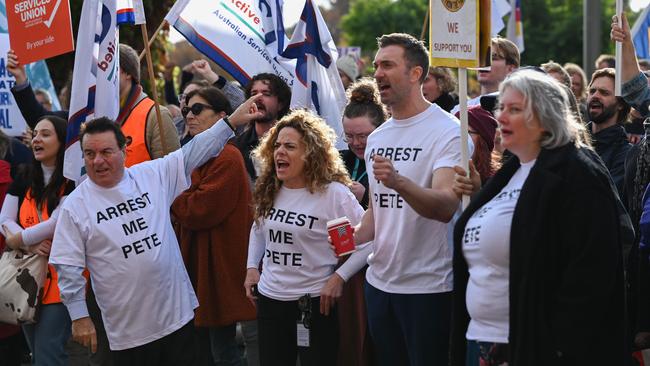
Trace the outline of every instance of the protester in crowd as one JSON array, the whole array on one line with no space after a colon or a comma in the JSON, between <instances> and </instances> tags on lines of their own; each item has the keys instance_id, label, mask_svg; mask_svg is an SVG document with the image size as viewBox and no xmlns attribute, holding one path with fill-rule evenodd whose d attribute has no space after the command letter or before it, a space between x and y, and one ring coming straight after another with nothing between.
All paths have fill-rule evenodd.
<instances>
[{"instance_id":1,"label":"protester in crowd","mask_svg":"<svg viewBox=\"0 0 650 366\"><path fill-rule=\"evenodd\" d=\"M52 104L52 99L48 91L42 88L38 88L34 90L34 94L36 98L36 99L43 107L43 108L49 112L52 111L53 103Z\"/></svg>"},{"instance_id":2,"label":"protester in crowd","mask_svg":"<svg viewBox=\"0 0 650 366\"><path fill-rule=\"evenodd\" d=\"M184 145L192 139L192 136L189 131L186 121L185 115L183 115L183 111L187 105L187 95L193 91L205 87L209 85L206 81L191 81L187 83L182 93L178 95L178 99L181 111L181 117L174 119L174 123L179 134L180 144L182 146Z\"/></svg>"},{"instance_id":3,"label":"protester in crowd","mask_svg":"<svg viewBox=\"0 0 650 366\"><path fill-rule=\"evenodd\" d=\"M192 180L190 188L177 197L171 208L183 257L200 305L195 314L194 326L207 328L207 353L216 365L241 365L242 357L235 338L237 321L255 319L255 311L241 286L246 276L245 269L249 235L252 222L251 195L248 178L241 154L233 144L229 143L218 156L192 172ZM207 87L192 91L187 96L189 102L185 112L190 135L194 136L208 129L220 119L232 113L229 102L218 88Z\"/></svg>"},{"instance_id":4,"label":"protester in crowd","mask_svg":"<svg viewBox=\"0 0 650 366\"><path fill-rule=\"evenodd\" d=\"M606 68L595 71L589 84L587 101L589 121L587 128L591 135L594 148L607 167L618 190L622 194L623 190L624 170L625 159L631 147L623 125L627 120L630 107L621 97L616 97L614 93L615 70L611 68Z\"/></svg>"},{"instance_id":5,"label":"protester in crowd","mask_svg":"<svg viewBox=\"0 0 650 366\"><path fill-rule=\"evenodd\" d=\"M185 94L185 88L193 81L200 81L192 79L196 76L200 77L204 83L215 87L221 90L227 98L232 108L236 108L245 101L244 94L239 84L233 81L229 81L224 77L214 72L206 59L198 59L186 65L182 69L180 88ZM182 94L177 97L175 86L173 80L173 71L176 66L173 62L165 64L164 80L165 78L165 98L168 104L175 104L182 108Z\"/></svg>"},{"instance_id":6,"label":"protester in crowd","mask_svg":"<svg viewBox=\"0 0 650 366\"><path fill-rule=\"evenodd\" d=\"M533 71L519 71L508 77L500 87L500 112L498 116L503 146L515 154L478 194L458 220L454 234L454 290L453 365L585 365L597 358L600 364L624 365L624 298L623 269L617 195L606 168L582 140L579 130L583 128L575 119L568 106L568 93L549 77ZM574 215L575 207L581 207L581 215Z\"/></svg>"},{"instance_id":7,"label":"protester in crowd","mask_svg":"<svg viewBox=\"0 0 650 366\"><path fill-rule=\"evenodd\" d=\"M347 55L339 58L336 62L336 64L344 89L347 90L352 83L354 83L359 76L359 71L356 59L352 55Z\"/></svg>"},{"instance_id":8,"label":"protester in crowd","mask_svg":"<svg viewBox=\"0 0 650 366\"><path fill-rule=\"evenodd\" d=\"M375 76L382 102L392 111L392 118L375 130L368 138L365 156L367 166L372 165L368 177L372 199L360 225L355 230L355 242L373 241L373 253L368 261L369 267L366 274L366 297L369 325L376 351L377 361L380 365L446 365L448 357L452 281L451 264L452 254L447 242L447 226L458 206L459 201L452 189L454 166L460 162L460 129L457 119L425 100L421 89L429 68L429 55L423 43L406 34L396 33L380 37L378 41L379 49L375 57Z\"/></svg>"},{"instance_id":9,"label":"protester in crowd","mask_svg":"<svg viewBox=\"0 0 650 366\"><path fill-rule=\"evenodd\" d=\"M610 54L603 54L599 55L594 64L595 65L595 69L598 70L606 68L615 68L615 64L616 60L615 56Z\"/></svg>"},{"instance_id":10,"label":"protester in crowd","mask_svg":"<svg viewBox=\"0 0 650 366\"><path fill-rule=\"evenodd\" d=\"M495 136L497 125L497 121L491 113L486 111L480 106L472 106L468 108L468 132L472 140L474 146L474 150L470 164L470 170L474 170L478 174L473 176L477 178L469 192L464 192L460 194L456 192L459 198L464 194L471 195L476 191L490 179L498 169L500 165L499 153L495 158L493 155ZM457 166L454 169L457 174L467 179L465 170ZM460 111L455 116L459 118ZM472 182L463 182L467 184Z\"/></svg>"},{"instance_id":11,"label":"protester in crowd","mask_svg":"<svg viewBox=\"0 0 650 366\"><path fill-rule=\"evenodd\" d=\"M641 232L645 234L639 225L647 201L644 197L650 178L650 142L648 138L649 125L645 125L645 135L639 144L632 147L629 152L625 164L625 183L623 196L636 233L635 241L626 256L630 298L628 302L630 323L636 349L645 349L650 348L650 319L647 310L650 306L650 250L647 245L640 246ZM621 16L622 27L618 25L618 15L613 15L611 26L611 39L618 42L622 42L622 63L621 67L622 93L624 100L640 113L644 117L648 117L648 107L650 103L650 89L647 78L640 69L631 35L629 24L624 12Z\"/></svg>"},{"instance_id":12,"label":"protester in crowd","mask_svg":"<svg viewBox=\"0 0 650 366\"><path fill-rule=\"evenodd\" d=\"M555 79L562 84L566 86L570 89L572 88L572 84L571 77L567 71L563 67L563 66L551 60L540 65L541 67L547 74Z\"/></svg>"},{"instance_id":13,"label":"protester in crowd","mask_svg":"<svg viewBox=\"0 0 650 366\"><path fill-rule=\"evenodd\" d=\"M479 69L477 78L480 88L480 95L467 101L467 106L480 105L482 97L494 98L498 93L500 83L511 73L519 68L520 64L520 54L516 45L508 39L496 36L492 38L491 49L491 66L486 69ZM454 114L460 110L457 104L450 113Z\"/></svg>"},{"instance_id":14,"label":"protester in crowd","mask_svg":"<svg viewBox=\"0 0 650 366\"><path fill-rule=\"evenodd\" d=\"M385 107L381 102L377 85L373 78L362 78L351 85L347 92L347 98L348 102L343 112L343 123L344 137L348 145L348 149L341 152L342 159L352 180L351 190L364 209L368 209L369 197L368 180L364 158L368 136L389 117ZM341 331L338 365L358 365L362 366L374 364L372 341L368 330L365 299L363 293L366 272L364 268L356 274L344 285L342 297L338 304L339 323Z\"/></svg>"},{"instance_id":15,"label":"protester in crowd","mask_svg":"<svg viewBox=\"0 0 650 366\"><path fill-rule=\"evenodd\" d=\"M0 219L7 245L13 249L22 248L29 252L49 257L59 205L75 186L63 177L63 160L67 122L55 116L49 116L41 119L35 126L32 145L33 153L33 161L19 174L10 187L3 203ZM38 321L34 324L24 324L23 329L32 354L32 365L66 365L68 356L64 349L71 332L71 321L65 307L60 300L57 271L50 265L40 299L41 303Z\"/></svg>"},{"instance_id":16,"label":"protester in crowd","mask_svg":"<svg viewBox=\"0 0 650 366\"><path fill-rule=\"evenodd\" d=\"M589 122L586 120L587 116L586 95L588 81L585 73L582 68L578 65L573 63L565 63L564 66L565 69L569 74L571 78L571 89L577 101L582 118L583 123Z\"/></svg>"},{"instance_id":17,"label":"protester in crowd","mask_svg":"<svg viewBox=\"0 0 650 366\"><path fill-rule=\"evenodd\" d=\"M336 301L341 295L344 282L363 267L371 245L357 243L357 250L337 269L338 258L328 243L327 222L346 216L354 226L360 221L363 210L348 187L351 182L339 154L334 145L335 135L323 120L304 110L296 110L281 119L264 138L254 153L261 167L254 194L255 205L253 225L250 236L246 281L244 285L248 297L257 301L260 355L261 365L294 365L298 354L301 365L336 365L338 345L338 323ZM262 271L260 277L259 267L262 260Z\"/></svg>"},{"instance_id":18,"label":"protester in crowd","mask_svg":"<svg viewBox=\"0 0 650 366\"><path fill-rule=\"evenodd\" d=\"M62 299L72 319L72 334L74 339L94 352L97 344L95 328L89 317L84 298L84 285L81 275L84 266L91 272L92 284L102 315L114 361L118 365L133 365L152 364L179 365L192 364L195 357L192 321L198 303L182 260L178 243L171 224L169 208L175 198L188 188L189 176L195 169L220 152L228 140L234 136L234 127L247 123L260 115L255 106L255 98L250 98L228 118L224 118L207 130L195 136L191 142L163 158L125 168L126 137L115 122L104 117L87 122L79 135L88 178L79 185L62 206L54 237L50 259L58 273Z\"/></svg>"},{"instance_id":19,"label":"protester in crowd","mask_svg":"<svg viewBox=\"0 0 650 366\"><path fill-rule=\"evenodd\" d=\"M351 190L364 209L368 207L369 198L368 181L364 157L367 139L372 132L389 117L385 107L381 102L377 85L373 78L363 78L352 84L346 93L348 102L343 112L343 120L344 138L348 146L348 150L344 150L341 154L347 170L352 180Z\"/></svg>"},{"instance_id":20,"label":"protester in crowd","mask_svg":"<svg viewBox=\"0 0 650 366\"><path fill-rule=\"evenodd\" d=\"M236 138L235 143L243 155L247 170L252 182L255 182L258 175L255 166L251 157L251 153L258 145L260 140L278 120L285 116L289 111L291 99L291 90L285 82L275 74L269 73L260 73L253 77L245 89L245 95L247 99L255 95L262 94L262 96L257 102L257 108L264 113L263 117L252 122L243 133Z\"/></svg>"},{"instance_id":21,"label":"protester in crowd","mask_svg":"<svg viewBox=\"0 0 650 366\"><path fill-rule=\"evenodd\" d=\"M454 93L456 86L456 81L454 76L450 69L445 67L435 67L431 66L427 76L422 86L422 91L425 99L432 103L436 104L444 110L450 112L458 102L458 97Z\"/></svg>"}]
</instances>

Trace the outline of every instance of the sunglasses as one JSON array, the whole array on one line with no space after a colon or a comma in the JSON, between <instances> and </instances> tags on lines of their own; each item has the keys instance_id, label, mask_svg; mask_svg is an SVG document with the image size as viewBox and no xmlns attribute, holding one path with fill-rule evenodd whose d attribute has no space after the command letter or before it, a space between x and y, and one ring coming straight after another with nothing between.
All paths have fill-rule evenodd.
<instances>
[{"instance_id":1,"label":"sunglasses","mask_svg":"<svg viewBox=\"0 0 650 366\"><path fill-rule=\"evenodd\" d=\"M196 116L200 114L205 109L214 109L210 106L205 104L197 103L196 103L191 106L190 107L186 106L182 108L181 112L183 117L186 118L190 111L192 112L194 116Z\"/></svg>"}]
</instances>

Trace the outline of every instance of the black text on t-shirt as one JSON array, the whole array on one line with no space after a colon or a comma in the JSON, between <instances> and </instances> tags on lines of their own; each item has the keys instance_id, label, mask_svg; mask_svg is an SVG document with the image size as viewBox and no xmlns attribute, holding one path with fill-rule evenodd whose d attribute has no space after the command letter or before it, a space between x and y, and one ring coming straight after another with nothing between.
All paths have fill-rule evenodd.
<instances>
[{"instance_id":1,"label":"black text on t-shirt","mask_svg":"<svg viewBox=\"0 0 650 366\"><path fill-rule=\"evenodd\" d=\"M410 161L414 162L417 161L418 156L422 149L423 148L403 147L382 147L371 149L370 155L371 157L376 154L391 160L394 162L401 161Z\"/></svg>"}]
</instances>

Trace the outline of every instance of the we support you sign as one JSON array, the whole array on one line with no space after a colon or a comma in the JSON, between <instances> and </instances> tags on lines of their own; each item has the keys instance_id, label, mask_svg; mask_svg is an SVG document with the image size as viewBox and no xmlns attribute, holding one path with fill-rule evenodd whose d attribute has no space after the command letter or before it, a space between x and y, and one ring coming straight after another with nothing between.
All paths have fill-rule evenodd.
<instances>
[{"instance_id":1,"label":"we support you sign","mask_svg":"<svg viewBox=\"0 0 650 366\"><path fill-rule=\"evenodd\" d=\"M430 43L431 65L461 68L490 66L490 0L430 0Z\"/></svg>"}]
</instances>

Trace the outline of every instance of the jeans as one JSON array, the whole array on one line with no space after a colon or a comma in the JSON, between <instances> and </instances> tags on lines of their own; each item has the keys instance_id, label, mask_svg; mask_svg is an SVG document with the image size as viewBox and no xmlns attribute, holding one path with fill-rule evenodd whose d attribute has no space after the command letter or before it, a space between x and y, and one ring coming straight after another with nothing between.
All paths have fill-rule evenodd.
<instances>
[{"instance_id":1,"label":"jeans","mask_svg":"<svg viewBox=\"0 0 650 366\"><path fill-rule=\"evenodd\" d=\"M213 359L216 366L242 366L243 358L238 346L235 338L236 334L236 322L231 325L220 327L215 327L209 328L210 347Z\"/></svg>"},{"instance_id":2,"label":"jeans","mask_svg":"<svg viewBox=\"0 0 650 366\"><path fill-rule=\"evenodd\" d=\"M68 357L64 349L67 342L71 335L71 320L68 312L65 306L61 303L41 305L38 322L34 324L29 324L23 325L23 330L32 354L32 364L38 366L45 366L66 365Z\"/></svg>"}]
</instances>

